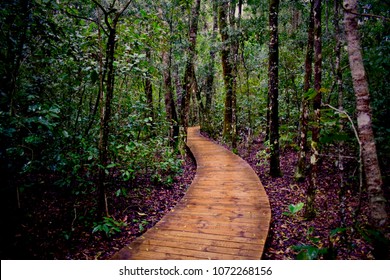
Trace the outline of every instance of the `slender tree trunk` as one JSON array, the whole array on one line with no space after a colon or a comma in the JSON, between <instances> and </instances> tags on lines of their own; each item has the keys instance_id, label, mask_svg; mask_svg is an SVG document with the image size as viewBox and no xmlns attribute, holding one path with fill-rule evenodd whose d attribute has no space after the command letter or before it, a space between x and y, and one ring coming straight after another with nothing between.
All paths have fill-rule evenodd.
<instances>
[{"instance_id":1,"label":"slender tree trunk","mask_svg":"<svg viewBox=\"0 0 390 280\"><path fill-rule=\"evenodd\" d=\"M217 34L218 24L218 11L217 1L213 0L213 23L211 39L210 56L210 61L207 67L207 73L205 85L205 96L206 94L205 107L204 118L203 120L202 129L208 133L212 132L212 125L211 116L214 91L214 86L215 64L215 46Z\"/></svg>"},{"instance_id":2,"label":"slender tree trunk","mask_svg":"<svg viewBox=\"0 0 390 280\"><path fill-rule=\"evenodd\" d=\"M229 1L224 0L219 4L218 17L219 29L223 46L221 52L221 58L223 73L223 78L226 92L225 95L224 123L223 130L223 137L231 141L235 135L233 135L234 129L233 131L234 121L233 115L234 111L233 107L235 104L234 100L235 98L234 85L233 68L230 55L230 49L231 51L229 40L230 40L228 23L229 7Z\"/></svg>"},{"instance_id":3,"label":"slender tree trunk","mask_svg":"<svg viewBox=\"0 0 390 280\"><path fill-rule=\"evenodd\" d=\"M149 111L149 115L153 120L153 122L155 117L154 115L153 96L153 88L151 79L151 75L148 73L144 80L145 80L145 94L148 107ZM151 52L150 48L146 48L145 52L146 58L147 59L150 64L151 62Z\"/></svg>"},{"instance_id":4,"label":"slender tree trunk","mask_svg":"<svg viewBox=\"0 0 390 280\"><path fill-rule=\"evenodd\" d=\"M103 104L102 102L100 129L99 152L100 169L99 170L99 213L103 216L108 216L108 207L106 195L106 177L105 168L108 164L108 140L110 131L111 111L111 105L113 96L115 75L114 70L115 37L116 35L116 26L114 25L110 30L106 50L106 60L105 64L107 68L106 92Z\"/></svg>"},{"instance_id":5,"label":"slender tree trunk","mask_svg":"<svg viewBox=\"0 0 390 280\"><path fill-rule=\"evenodd\" d=\"M229 38L228 35L228 26L227 22L228 18L228 1L223 0L219 5L218 14L219 33L220 32L222 43L221 58L223 73L223 77L226 91L225 96L225 103L224 120L223 135L226 139L231 135L232 116L232 81L231 72L232 72L229 55L230 51L229 47L227 44Z\"/></svg>"},{"instance_id":6,"label":"slender tree trunk","mask_svg":"<svg viewBox=\"0 0 390 280\"><path fill-rule=\"evenodd\" d=\"M104 85L105 75L106 71L104 71L105 66L103 60L103 50L101 32L101 14L98 9L99 23L98 29L99 47L99 52L98 56L99 62L99 87L98 98L96 102L93 115L95 115L100 103L100 122L99 141L98 145L99 153L99 162L100 166L98 174L99 178L98 193L98 211L100 216L107 216L108 209L105 191L105 176L103 166L102 164L104 163L105 157L103 150L104 150L104 141L103 143L104 135L104 119L105 113L104 90ZM88 133L93 123L93 116L87 129L86 133Z\"/></svg>"},{"instance_id":7,"label":"slender tree trunk","mask_svg":"<svg viewBox=\"0 0 390 280\"><path fill-rule=\"evenodd\" d=\"M376 147L372 125L372 116L370 104L370 97L367 79L364 68L356 15L357 11L357 0L344 0L344 8L345 6L344 19L345 29L348 48L349 63L351 71L354 91L355 91L357 116L358 132L362 147L362 155L365 175L370 209L369 217L371 225L378 229L384 228L387 222L387 215L385 207L386 203L383 192L383 183L377 155Z\"/></svg>"},{"instance_id":8,"label":"slender tree trunk","mask_svg":"<svg viewBox=\"0 0 390 280\"><path fill-rule=\"evenodd\" d=\"M243 0L239 0L237 7L231 2L230 12L230 16L231 20L230 21L231 30L234 30L235 36L234 34L232 45L231 43L232 75L233 80L232 103L232 140L231 138L232 144L232 148L236 150L237 142L237 86L237 82L239 58L238 53L239 53L240 43L241 22L242 10ZM237 20L235 15L236 13L236 7L238 11Z\"/></svg>"},{"instance_id":9,"label":"slender tree trunk","mask_svg":"<svg viewBox=\"0 0 390 280\"><path fill-rule=\"evenodd\" d=\"M308 37L306 54L305 63L305 70L303 94L302 100L300 122L300 147L298 159L297 168L295 174L294 173L295 180L300 181L304 180L306 173L306 161L307 143L308 121L309 117L308 100L307 94L311 86L312 74L313 51L314 43L314 21L313 0L310 0L310 14L308 32Z\"/></svg>"},{"instance_id":10,"label":"slender tree trunk","mask_svg":"<svg viewBox=\"0 0 390 280\"><path fill-rule=\"evenodd\" d=\"M109 215L106 193L106 167L108 164L109 159L108 154L109 142L108 140L110 132L111 111L112 107L111 105L114 93L115 75L114 63L115 61L116 34L117 30L117 26L119 19L123 13L128 7L133 0L130 0L124 5L122 9L115 14L112 19L109 18L111 13L106 10L100 3L95 0L92 1L103 11L106 26L108 30L108 36L106 46L106 57L103 77L106 77L105 84L105 97L101 104L100 129L99 142L98 146L99 152L99 165L98 192L98 212L101 217ZM100 97L102 97L102 91Z\"/></svg>"},{"instance_id":11,"label":"slender tree trunk","mask_svg":"<svg viewBox=\"0 0 390 280\"><path fill-rule=\"evenodd\" d=\"M246 109L247 113L247 119L248 135L248 139L249 141L252 129L252 115L251 96L252 96L249 81L250 71L245 60L244 53L245 44L244 43L242 44L241 57L243 66L245 70L245 79L246 91L247 103L248 105Z\"/></svg>"},{"instance_id":12,"label":"slender tree trunk","mask_svg":"<svg viewBox=\"0 0 390 280\"><path fill-rule=\"evenodd\" d=\"M314 87L316 95L313 100L314 119L312 129L311 153L310 162L310 177L307 192L307 196L305 213L305 217L308 219L314 218L315 214L314 202L315 198L315 194L317 187L318 162L319 158L320 121L321 114L320 114L322 95L321 91L322 59L321 27L321 0L314 0L314 48L315 52L314 75Z\"/></svg>"},{"instance_id":13,"label":"slender tree trunk","mask_svg":"<svg viewBox=\"0 0 390 280\"><path fill-rule=\"evenodd\" d=\"M189 122L189 118L191 97L193 91L197 90L195 75L195 69L194 64L196 43L198 28L198 21L200 9L200 0L196 0L194 7L192 8L190 24L189 35L188 60L187 58L184 79L184 90L181 102L181 119L186 135Z\"/></svg>"},{"instance_id":14,"label":"slender tree trunk","mask_svg":"<svg viewBox=\"0 0 390 280\"><path fill-rule=\"evenodd\" d=\"M279 153L280 155L279 146L279 127L278 104L278 67L279 61L278 38L278 22L279 4L279 0L270 0L269 21L270 34L269 53L269 63L268 74L269 78L268 89L269 103L270 121L269 125L270 133L270 175L273 177L281 176Z\"/></svg>"},{"instance_id":15,"label":"slender tree trunk","mask_svg":"<svg viewBox=\"0 0 390 280\"><path fill-rule=\"evenodd\" d=\"M343 104L343 85L342 80L341 57L341 48L342 44L341 39L340 16L340 5L339 1L334 1L334 20L333 20L335 32L335 71L337 83L338 101L338 108L340 111L344 111ZM344 179L344 161L343 157L344 151L344 141L340 141L338 144L338 162L340 185L339 195L340 205L339 209L340 221L340 227L345 227L345 213L346 201ZM341 134L344 130L344 118L340 118L339 123L339 130Z\"/></svg>"},{"instance_id":16,"label":"slender tree trunk","mask_svg":"<svg viewBox=\"0 0 390 280\"><path fill-rule=\"evenodd\" d=\"M172 82L171 71L171 60L170 53L163 51L162 56L164 68L163 76L164 78L165 100L165 104L167 119L170 124L169 137L170 143L172 147L176 148L178 147L178 143L179 127L177 114L173 94Z\"/></svg>"},{"instance_id":17,"label":"slender tree trunk","mask_svg":"<svg viewBox=\"0 0 390 280\"><path fill-rule=\"evenodd\" d=\"M163 78L164 97L166 116L167 120L169 124L169 129L168 134L170 145L177 151L179 140L179 122L177 113L176 104L180 105L182 93L181 92L182 88L179 77L177 67L173 71L172 67L172 47L171 42L168 40L164 42L167 44L167 50L162 50ZM164 13L160 7L159 12L161 19L169 30L171 36L173 33L173 24L171 18L164 19L163 15ZM174 92L173 88L172 75L172 71L175 77L178 84L176 89L177 95L177 103L175 103Z\"/></svg>"}]
</instances>

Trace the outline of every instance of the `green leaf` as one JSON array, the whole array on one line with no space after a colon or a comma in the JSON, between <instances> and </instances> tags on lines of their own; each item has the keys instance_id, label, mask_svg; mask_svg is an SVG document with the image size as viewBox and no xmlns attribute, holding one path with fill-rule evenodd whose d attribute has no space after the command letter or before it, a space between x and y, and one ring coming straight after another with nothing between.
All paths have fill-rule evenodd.
<instances>
[{"instance_id":1,"label":"green leaf","mask_svg":"<svg viewBox=\"0 0 390 280\"><path fill-rule=\"evenodd\" d=\"M319 253L323 251L323 249L319 249L318 247L309 245L301 244L303 245L298 245L292 246L292 249L295 251L299 251L297 258L299 260L313 260L318 258L319 254Z\"/></svg>"},{"instance_id":2,"label":"green leaf","mask_svg":"<svg viewBox=\"0 0 390 280\"><path fill-rule=\"evenodd\" d=\"M304 95L304 99L308 100L308 101L312 100L316 97L318 93L315 89L312 88L308 90Z\"/></svg>"},{"instance_id":3,"label":"green leaf","mask_svg":"<svg viewBox=\"0 0 390 280\"><path fill-rule=\"evenodd\" d=\"M117 164L116 163L112 163L108 165L107 164L107 169L109 169L117 166Z\"/></svg>"},{"instance_id":4,"label":"green leaf","mask_svg":"<svg viewBox=\"0 0 390 280\"><path fill-rule=\"evenodd\" d=\"M305 204L301 202L295 205L290 205L289 207L292 214L295 214L301 210L302 210L302 209L304 205Z\"/></svg>"}]
</instances>

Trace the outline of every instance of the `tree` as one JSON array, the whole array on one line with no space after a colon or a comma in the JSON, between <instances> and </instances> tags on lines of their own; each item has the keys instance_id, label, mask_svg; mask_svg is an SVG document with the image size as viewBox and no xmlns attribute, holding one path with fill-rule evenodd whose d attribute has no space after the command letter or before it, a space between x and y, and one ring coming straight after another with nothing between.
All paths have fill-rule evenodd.
<instances>
[{"instance_id":1,"label":"tree","mask_svg":"<svg viewBox=\"0 0 390 280\"><path fill-rule=\"evenodd\" d=\"M187 58L185 71L184 78L184 93L182 97L181 104L181 119L186 135L189 121L189 116L191 97L193 93L197 94L198 90L195 74L195 68L194 63L196 47L196 42L198 30L198 21L200 9L201 0L196 0L192 9L191 16L189 31L188 38L189 36L189 44L187 54L188 58Z\"/></svg>"},{"instance_id":2,"label":"tree","mask_svg":"<svg viewBox=\"0 0 390 280\"><path fill-rule=\"evenodd\" d=\"M345 7L344 18L345 30L348 48L349 63L351 71L353 86L355 92L357 116L358 132L362 148L362 155L365 175L370 209L369 217L372 226L379 229L384 228L387 222L386 203L382 190L383 184L381 173L379 165L374 135L372 127L372 114L370 104L370 94L363 61L358 30L357 13L357 0L344 0L344 9Z\"/></svg>"},{"instance_id":3,"label":"tree","mask_svg":"<svg viewBox=\"0 0 390 280\"><path fill-rule=\"evenodd\" d=\"M178 144L179 128L175 102L174 101L172 85L171 64L171 59L170 54L171 50L167 51L163 51L162 56L164 70L163 68L163 74L165 94L165 108L167 117L167 121L168 121L170 125L169 132L169 138L171 146L176 149Z\"/></svg>"},{"instance_id":4,"label":"tree","mask_svg":"<svg viewBox=\"0 0 390 280\"><path fill-rule=\"evenodd\" d=\"M309 116L309 110L308 106L309 100L309 91L311 86L312 76L313 51L314 41L314 21L313 0L310 0L310 9L309 20L307 45L305 61L305 71L303 93L301 106L300 125L299 151L297 167L294 176L296 181L301 181L305 178L306 172L306 163L307 141L308 124Z\"/></svg>"},{"instance_id":5,"label":"tree","mask_svg":"<svg viewBox=\"0 0 390 280\"><path fill-rule=\"evenodd\" d=\"M217 0L212 1L213 20L210 51L209 52L209 58L210 60L206 67L207 71L205 82L205 108L202 126L202 130L206 131L208 133L212 132L212 123L211 116L214 91L214 86L215 64L215 52L216 47L215 47L218 29L218 9Z\"/></svg>"},{"instance_id":6,"label":"tree","mask_svg":"<svg viewBox=\"0 0 390 280\"><path fill-rule=\"evenodd\" d=\"M344 108L344 102L342 74L341 61L342 47L340 22L341 18L340 11L340 1L334 1L334 17L333 21L335 33L335 72L337 88L338 98L338 110L343 112ZM344 141L340 141L338 144L338 163L340 182L339 198L340 200L340 227L345 227L345 209L346 205L345 196L344 171L344 160L343 156L344 148ZM344 129L345 122L343 118L340 118L339 123L339 132L342 133Z\"/></svg>"},{"instance_id":7,"label":"tree","mask_svg":"<svg viewBox=\"0 0 390 280\"><path fill-rule=\"evenodd\" d=\"M321 93L322 71L322 59L321 20L321 0L314 0L313 14L314 18L314 55L315 59L314 66L314 87L315 95L313 99L313 106L314 116L312 128L311 153L310 162L310 176L307 191L305 217L309 219L315 216L314 202L315 196L315 192L317 188L317 175L318 171L319 149L320 129L321 111L322 91Z\"/></svg>"},{"instance_id":8,"label":"tree","mask_svg":"<svg viewBox=\"0 0 390 280\"><path fill-rule=\"evenodd\" d=\"M225 86L225 97L224 118L223 133L223 137L232 141L233 142L233 138L235 138L233 126L236 125L233 123L234 119L233 113L236 111L233 107L235 105L234 98L235 100L234 82L233 67L231 58L230 45L229 27L228 23L229 7L229 1L224 0L219 4L218 15L218 20L219 30L221 37L222 42L221 57L224 84Z\"/></svg>"},{"instance_id":9,"label":"tree","mask_svg":"<svg viewBox=\"0 0 390 280\"><path fill-rule=\"evenodd\" d=\"M270 0L269 15L270 40L269 45L269 65L268 70L269 80L268 84L269 112L269 124L270 134L269 138L270 142L270 175L274 177L281 176L279 155L280 157L279 144L279 123L278 92L278 66L279 62L278 37L278 22L279 4L279 0Z\"/></svg>"},{"instance_id":10,"label":"tree","mask_svg":"<svg viewBox=\"0 0 390 280\"><path fill-rule=\"evenodd\" d=\"M115 1L107 8L103 7L100 3L95 0L92 1L103 11L105 27L107 28L106 33L108 33L108 37L106 43L106 56L104 64L103 81L104 79L104 90L101 86L101 105L100 125L99 148L99 163L100 167L99 172L99 182L98 211L101 216L109 216L106 194L106 168L109 163L108 152L108 140L110 132L111 110L111 105L114 93L115 79L115 71L114 67L117 29L118 23L120 18L131 3L132 0L127 1L119 10L114 9ZM105 99L103 96L105 93Z\"/></svg>"}]
</instances>

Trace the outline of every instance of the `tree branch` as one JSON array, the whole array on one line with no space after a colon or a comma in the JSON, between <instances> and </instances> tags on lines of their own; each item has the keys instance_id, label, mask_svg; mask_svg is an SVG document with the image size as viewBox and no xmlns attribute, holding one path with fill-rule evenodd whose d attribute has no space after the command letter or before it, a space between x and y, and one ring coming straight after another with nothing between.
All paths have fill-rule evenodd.
<instances>
[{"instance_id":1,"label":"tree branch","mask_svg":"<svg viewBox=\"0 0 390 280\"><path fill-rule=\"evenodd\" d=\"M118 14L117 12L116 19L120 19L119 18L125 11L129 6L133 0L129 0L122 9Z\"/></svg>"},{"instance_id":2,"label":"tree branch","mask_svg":"<svg viewBox=\"0 0 390 280\"><path fill-rule=\"evenodd\" d=\"M64 9L63 8L63 12L67 15L74 18L81 19L93 22L98 25L98 26L102 28L103 31L107 36L108 34L104 27L100 25L98 21L92 18L88 18L83 16L76 15L69 12Z\"/></svg>"},{"instance_id":3,"label":"tree branch","mask_svg":"<svg viewBox=\"0 0 390 280\"><path fill-rule=\"evenodd\" d=\"M62 9L65 14L69 16L74 18L86 20L86 21L90 21L96 23L98 22L92 18L88 18L86 17L73 14L64 9Z\"/></svg>"},{"instance_id":4,"label":"tree branch","mask_svg":"<svg viewBox=\"0 0 390 280\"><path fill-rule=\"evenodd\" d=\"M103 6L97 1L96 0L92 0L92 2L93 2L101 9L104 14L107 14L107 12Z\"/></svg>"},{"instance_id":5,"label":"tree branch","mask_svg":"<svg viewBox=\"0 0 390 280\"><path fill-rule=\"evenodd\" d=\"M346 13L349 13L357 16L364 17L368 17L380 19L385 21L390 22L390 18L386 18L388 17L373 14L369 14L365 13L361 14L361 13L354 12L351 10L344 7L344 5L342 5L343 9Z\"/></svg>"},{"instance_id":6,"label":"tree branch","mask_svg":"<svg viewBox=\"0 0 390 280\"><path fill-rule=\"evenodd\" d=\"M92 2L96 4L102 11L104 15L104 19L107 26L110 31L112 30L112 28L109 22L108 18L110 13L109 11L107 12L105 8L97 1L96 0L92 0Z\"/></svg>"}]
</instances>

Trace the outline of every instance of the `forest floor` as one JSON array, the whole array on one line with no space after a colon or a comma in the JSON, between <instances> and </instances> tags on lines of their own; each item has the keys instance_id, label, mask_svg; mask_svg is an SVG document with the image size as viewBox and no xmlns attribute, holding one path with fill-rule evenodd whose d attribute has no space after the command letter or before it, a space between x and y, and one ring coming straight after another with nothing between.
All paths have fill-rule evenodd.
<instances>
[{"instance_id":1,"label":"forest floor","mask_svg":"<svg viewBox=\"0 0 390 280\"><path fill-rule=\"evenodd\" d=\"M91 199L91 193L81 192L76 194L65 190L61 192L46 183L39 190L25 191L21 201L24 211L14 233L14 238L1 253L1 259L108 259L117 251L152 226L179 201L185 193L195 174L196 167L190 158L184 160L183 173L177 177L171 187L154 186L147 176L137 179L127 197L115 195L118 186L113 185L110 193L115 194L109 197L110 214L117 221L126 223L119 232L109 237L103 232L91 233L95 226L93 212L96 203ZM359 204L359 192L356 182L358 167L356 160L350 159L346 164L346 174L355 174L355 176L345 179L345 193L344 226L341 225L338 170L335 166L335 158L323 157L320 165L319 184L315 202L317 214L313 220L308 221L303 218L302 210L294 214L287 215L289 205L296 205L301 202L305 203L306 182L298 183L294 181L293 176L297 160L297 152L292 148L286 147L282 150L280 160L283 176L279 178L271 178L268 174L267 160L257 152L265 150L262 139L258 137L249 143L244 143L238 146L238 154L246 160L258 174L268 194L272 210L272 217L268 240L262 258L271 260L304 258L357 259L375 259L376 253L371 243L373 235L367 226L368 205L365 193L361 193L361 203L359 215L353 216ZM389 258L390 255L383 255L379 258ZM383 241L379 247L384 248ZM112 225L113 230L117 227Z\"/></svg>"},{"instance_id":2,"label":"forest floor","mask_svg":"<svg viewBox=\"0 0 390 280\"><path fill-rule=\"evenodd\" d=\"M112 230L109 237L103 230L93 233L93 229L97 226L95 222L96 202L93 198L98 195L87 191L74 192L56 187L47 183L48 178L34 181L42 181L42 185L38 188L23 191L21 202L23 213L19 213L19 220L16 227L13 240L2 245L0 259L42 259L46 260L57 259L109 259L112 255L151 227L165 215L183 197L191 183L196 171L196 165L189 156L183 162L183 170L169 187L160 185L150 180L150 176L139 177L130 184L119 180L110 185L108 200L110 216L117 222L123 225L117 225L112 221L107 221L106 225ZM117 195L118 190L124 187L128 188L127 195ZM115 233L115 228L121 231Z\"/></svg>"}]
</instances>

